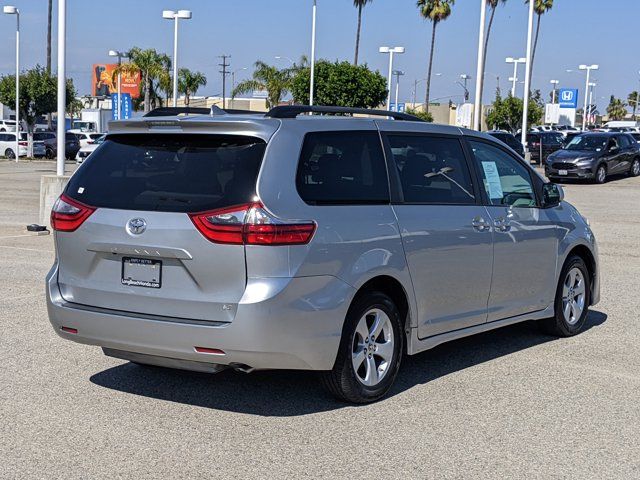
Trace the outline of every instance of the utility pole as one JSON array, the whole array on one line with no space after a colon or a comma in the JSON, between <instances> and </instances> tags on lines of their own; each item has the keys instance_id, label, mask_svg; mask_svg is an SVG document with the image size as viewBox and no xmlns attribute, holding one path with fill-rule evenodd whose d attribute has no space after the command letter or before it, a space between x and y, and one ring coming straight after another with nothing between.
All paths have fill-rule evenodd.
<instances>
[{"instance_id":1,"label":"utility pole","mask_svg":"<svg viewBox=\"0 0 640 480\"><path fill-rule=\"evenodd\" d=\"M232 57L229 55L221 55L217 57L222 59L222 61L219 65L223 69L219 71L222 75L222 100L223 110L226 109L226 77L228 73L227 68L231 65L226 61Z\"/></svg>"}]
</instances>

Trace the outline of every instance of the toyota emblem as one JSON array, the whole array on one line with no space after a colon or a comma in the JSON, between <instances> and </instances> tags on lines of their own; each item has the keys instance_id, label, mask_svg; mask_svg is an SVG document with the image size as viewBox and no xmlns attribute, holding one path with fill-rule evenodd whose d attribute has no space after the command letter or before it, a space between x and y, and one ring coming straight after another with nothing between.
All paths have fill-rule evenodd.
<instances>
[{"instance_id":1,"label":"toyota emblem","mask_svg":"<svg viewBox=\"0 0 640 480\"><path fill-rule=\"evenodd\" d=\"M133 235L138 235L143 233L146 229L146 221L142 218L135 218L128 221L126 228L128 232Z\"/></svg>"}]
</instances>

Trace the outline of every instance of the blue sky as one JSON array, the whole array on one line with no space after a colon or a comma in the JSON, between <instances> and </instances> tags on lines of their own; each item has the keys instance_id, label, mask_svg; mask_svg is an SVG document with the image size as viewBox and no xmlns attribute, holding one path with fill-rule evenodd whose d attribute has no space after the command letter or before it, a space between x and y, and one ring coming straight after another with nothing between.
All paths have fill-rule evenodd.
<instances>
[{"instance_id":1,"label":"blue sky","mask_svg":"<svg viewBox=\"0 0 640 480\"><path fill-rule=\"evenodd\" d=\"M232 69L250 67L238 73L238 79L250 74L252 64L258 59L284 66L288 61L273 59L277 55L296 58L310 51L311 0L112 0L105 2L90 0L68 0L68 36L67 69L82 94L90 92L91 63L107 62L109 49L126 49L132 46L153 47L168 53L172 52L172 23L161 18L162 9L191 9L194 18L181 24L179 64L204 72L210 82L198 94L215 95L222 90L216 55L231 54ZM556 0L553 10L543 17L541 35L534 68L533 87L543 89L545 97L550 89L549 80L556 78L566 87L584 88L584 74L576 70L579 63L599 63L602 69L595 74L598 84L596 95L601 110L608 102L609 95L623 96L640 87L640 57L631 53L638 47L636 19L640 19L640 2L635 0L607 0L607 17L600 15L602 0ZM413 80L426 77L431 26L419 16L414 0L374 0L364 11L361 60L374 69L386 72L387 57L377 52L380 45L403 45L407 53L399 57L396 66L406 72L401 89L401 98L410 101ZM475 74L477 39L480 0L457 0L451 18L438 26L434 72L431 98L462 94L462 89L454 82L461 73ZM505 57L525 55L527 10L523 0L507 0L506 5L498 7L487 62L487 83L485 101L493 98L498 74L503 92L510 88L508 81L512 67L504 63ZM317 53L319 58L353 60L356 19L356 11L351 0L318 0L318 24ZM21 9L22 63L25 67L46 63L46 0L12 0ZM0 75L14 70L14 17L0 14ZM418 91L418 98L424 98L424 81ZM56 60L54 18L54 70Z\"/></svg>"}]
</instances>

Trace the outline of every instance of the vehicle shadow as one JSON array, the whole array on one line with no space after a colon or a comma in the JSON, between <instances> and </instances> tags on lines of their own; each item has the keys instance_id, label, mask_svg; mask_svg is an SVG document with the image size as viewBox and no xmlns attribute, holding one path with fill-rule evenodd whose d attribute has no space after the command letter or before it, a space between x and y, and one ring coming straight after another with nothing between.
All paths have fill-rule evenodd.
<instances>
[{"instance_id":1,"label":"vehicle shadow","mask_svg":"<svg viewBox=\"0 0 640 480\"><path fill-rule=\"evenodd\" d=\"M90 381L94 384L121 392L212 409L263 416L296 416L322 412L352 406L335 399L323 390L314 372L294 371L258 371L249 375L228 370L215 375L141 366L131 363L126 363L92 375ZM413 387L482 363L556 339L541 333L535 322L525 322L444 344L421 354L405 358L397 379L387 398L398 394ZM590 311L584 331L606 322L607 315L598 311Z\"/></svg>"}]
</instances>

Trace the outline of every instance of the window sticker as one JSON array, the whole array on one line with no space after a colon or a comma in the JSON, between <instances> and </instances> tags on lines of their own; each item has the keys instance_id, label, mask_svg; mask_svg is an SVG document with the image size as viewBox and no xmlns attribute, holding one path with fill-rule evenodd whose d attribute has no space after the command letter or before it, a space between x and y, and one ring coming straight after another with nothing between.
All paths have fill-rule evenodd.
<instances>
[{"instance_id":1,"label":"window sticker","mask_svg":"<svg viewBox=\"0 0 640 480\"><path fill-rule=\"evenodd\" d=\"M495 162L490 162L482 161L482 165L487 183L488 192L490 199L503 199L503 192L501 183L496 164Z\"/></svg>"},{"instance_id":2,"label":"window sticker","mask_svg":"<svg viewBox=\"0 0 640 480\"><path fill-rule=\"evenodd\" d=\"M84 193L84 189L85 191L84 187L79 187L77 191L77 193L81 194Z\"/></svg>"}]
</instances>

